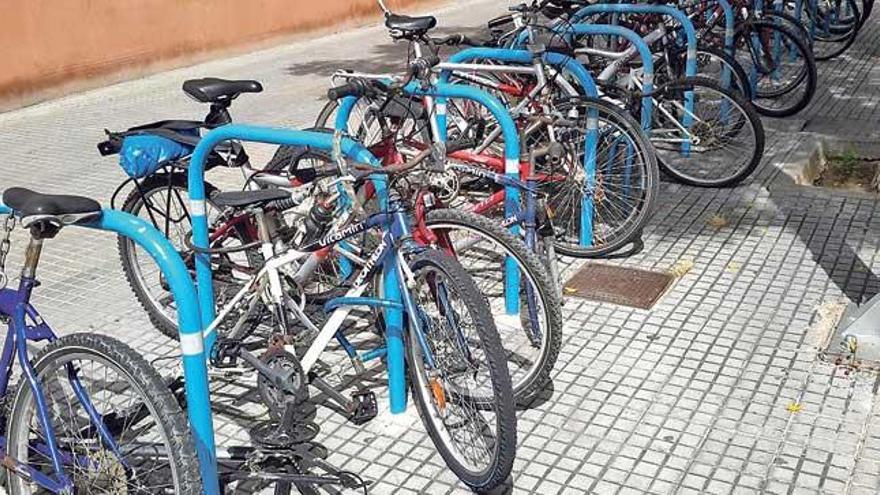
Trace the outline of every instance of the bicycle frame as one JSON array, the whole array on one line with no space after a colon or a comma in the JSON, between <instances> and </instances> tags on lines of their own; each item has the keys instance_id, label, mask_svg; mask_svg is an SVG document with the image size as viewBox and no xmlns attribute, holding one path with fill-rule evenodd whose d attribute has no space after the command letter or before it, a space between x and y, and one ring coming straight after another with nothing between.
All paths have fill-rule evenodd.
<instances>
[{"instance_id":1,"label":"bicycle frame","mask_svg":"<svg viewBox=\"0 0 880 495\"><path fill-rule=\"evenodd\" d=\"M39 444L37 448L48 452L55 475L49 476L33 468L26 463L11 457L5 450L6 438L1 436L0 455L3 459L3 465L18 475L34 481L40 486L55 493L73 488L73 483L64 471L63 464L70 462L71 455L60 450L56 440L44 397L34 369L28 357L26 341L53 341L57 337L30 303L31 292L36 283L34 277L22 275L17 289L3 288L0 292L0 314L9 320L7 334L0 361L0 396L6 397L14 363L16 356L36 402L39 423L45 434L47 444ZM82 388L75 376L70 376L71 384L77 393L77 397L88 410L91 405L85 397L81 396ZM114 445L103 424L99 421L95 425L109 445ZM92 419L97 416L92 409L89 415ZM28 326L26 319L35 323Z\"/></svg>"},{"instance_id":2,"label":"bicycle frame","mask_svg":"<svg viewBox=\"0 0 880 495\"><path fill-rule=\"evenodd\" d=\"M367 257L359 261L362 269L353 282L353 287L345 295L326 302L324 308L327 313L332 313L300 361L304 373L308 374L334 335L352 359L359 358L363 362L387 355L387 347L358 356L339 331L352 306L362 305L371 307L403 310L410 306L391 300L361 297L378 269L389 263L393 264L398 277L403 280L404 274L398 263L398 241L408 237L409 228L405 216L399 212L384 212L371 216L366 220L331 233L301 250L291 249L277 255L269 242L263 250L269 249L266 262L257 274L249 280L227 304L214 321L205 330L205 335L213 333L218 325L259 282L269 280L267 285L276 302L286 295L276 281L282 268L296 262L301 262L317 251L341 244L350 238L374 227L382 227L386 233L381 244ZM292 353L297 350L288 345L287 350ZM312 326L309 320L305 326ZM425 355L430 356L428 348ZM292 276L297 279L298 273Z\"/></svg>"}]
</instances>

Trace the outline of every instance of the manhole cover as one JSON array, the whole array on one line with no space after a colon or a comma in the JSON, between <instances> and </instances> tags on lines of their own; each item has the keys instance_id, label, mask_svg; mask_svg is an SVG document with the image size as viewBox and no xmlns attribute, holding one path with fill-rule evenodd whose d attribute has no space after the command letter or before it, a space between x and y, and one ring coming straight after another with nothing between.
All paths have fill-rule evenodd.
<instances>
[{"instance_id":1,"label":"manhole cover","mask_svg":"<svg viewBox=\"0 0 880 495\"><path fill-rule=\"evenodd\" d=\"M564 291L566 295L592 300L617 304L644 309L650 309L662 295L674 280L674 276L668 273L629 268L602 264L587 264L565 284Z\"/></svg>"}]
</instances>

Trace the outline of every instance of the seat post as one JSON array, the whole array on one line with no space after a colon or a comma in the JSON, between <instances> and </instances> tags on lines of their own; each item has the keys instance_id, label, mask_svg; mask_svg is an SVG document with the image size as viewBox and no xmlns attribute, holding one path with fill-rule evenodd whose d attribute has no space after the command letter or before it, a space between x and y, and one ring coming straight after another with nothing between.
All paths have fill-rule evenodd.
<instances>
[{"instance_id":1,"label":"seat post","mask_svg":"<svg viewBox=\"0 0 880 495\"><path fill-rule=\"evenodd\" d=\"M36 269L40 259L43 243L43 239L32 234L26 250L24 263L22 269L22 279L35 279Z\"/></svg>"},{"instance_id":2,"label":"seat post","mask_svg":"<svg viewBox=\"0 0 880 495\"><path fill-rule=\"evenodd\" d=\"M230 105L233 97L223 101L212 103L209 114L205 117L205 124L210 128L218 127L232 123L232 118L228 111Z\"/></svg>"},{"instance_id":3,"label":"seat post","mask_svg":"<svg viewBox=\"0 0 880 495\"><path fill-rule=\"evenodd\" d=\"M271 243L272 239L272 233L268 218L262 208L257 208L254 214L258 230L259 239L264 243Z\"/></svg>"}]
</instances>

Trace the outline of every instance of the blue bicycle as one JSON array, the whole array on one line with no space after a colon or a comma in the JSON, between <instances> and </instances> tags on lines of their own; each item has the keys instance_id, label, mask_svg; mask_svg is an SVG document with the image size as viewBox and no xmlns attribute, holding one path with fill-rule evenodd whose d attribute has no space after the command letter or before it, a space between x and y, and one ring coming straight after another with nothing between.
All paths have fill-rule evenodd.
<instances>
[{"instance_id":1,"label":"blue bicycle","mask_svg":"<svg viewBox=\"0 0 880 495\"><path fill-rule=\"evenodd\" d=\"M0 360L0 396L6 405L3 465L8 470L7 489L13 494L38 492L65 493L202 493L199 464L186 416L159 374L144 359L124 343L106 336L86 333L58 337L29 302L34 289L40 285L35 277L44 241L55 237L63 227L73 225L94 226L105 214L98 203L85 197L48 195L14 187L3 192L0 214L7 214L0 252L0 318L9 325ZM17 219L31 234L17 288L6 288L5 260L10 246L9 239ZM16 358L23 378L17 386L9 386ZM32 359L29 343L48 342ZM111 219L123 214L107 213Z\"/></svg>"}]
</instances>

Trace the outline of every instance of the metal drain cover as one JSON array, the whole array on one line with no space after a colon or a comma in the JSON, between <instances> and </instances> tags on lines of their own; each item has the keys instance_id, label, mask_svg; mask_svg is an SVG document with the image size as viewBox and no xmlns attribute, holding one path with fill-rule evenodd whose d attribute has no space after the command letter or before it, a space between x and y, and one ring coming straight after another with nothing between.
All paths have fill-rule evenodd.
<instances>
[{"instance_id":1,"label":"metal drain cover","mask_svg":"<svg viewBox=\"0 0 880 495\"><path fill-rule=\"evenodd\" d=\"M563 285L565 295L603 302L608 302L643 309L650 309L659 299L671 284L675 277L669 273L644 270L611 265L590 263L585 266Z\"/></svg>"}]
</instances>

